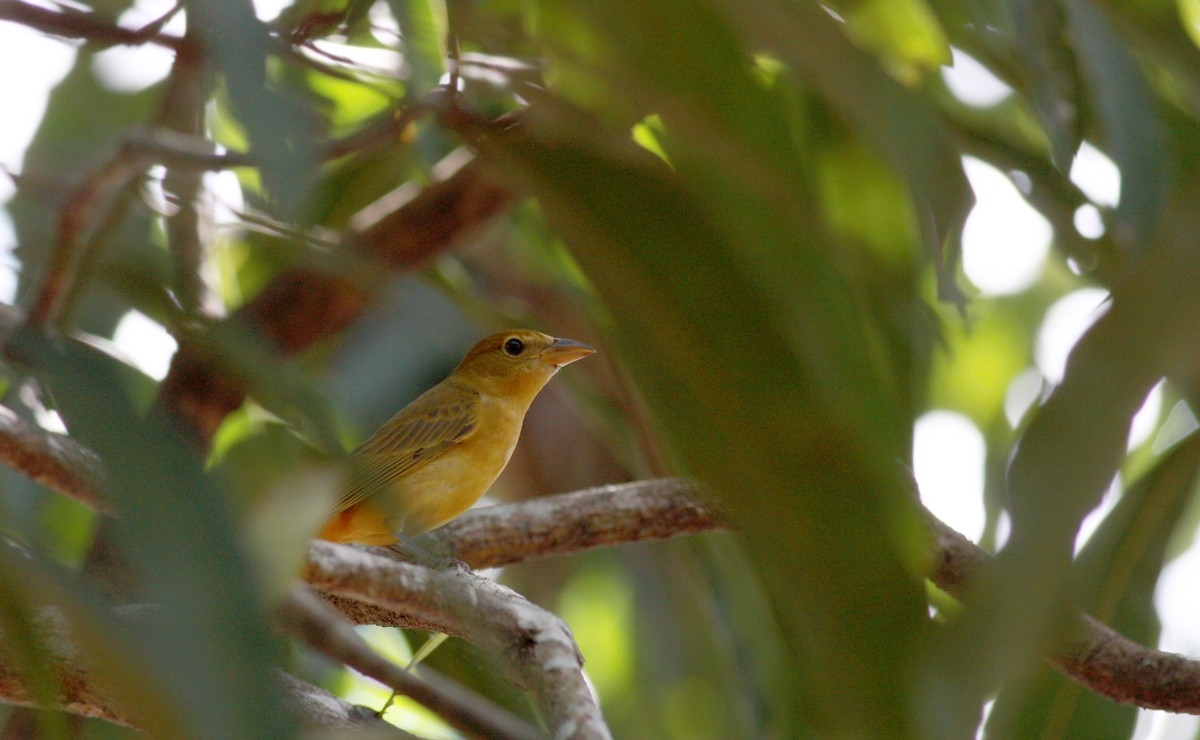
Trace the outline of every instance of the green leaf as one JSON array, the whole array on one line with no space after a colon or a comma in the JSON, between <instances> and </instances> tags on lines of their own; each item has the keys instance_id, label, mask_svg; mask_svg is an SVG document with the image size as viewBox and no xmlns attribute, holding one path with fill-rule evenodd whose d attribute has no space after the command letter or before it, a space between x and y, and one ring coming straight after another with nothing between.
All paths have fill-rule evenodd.
<instances>
[{"instance_id":1,"label":"green leaf","mask_svg":"<svg viewBox=\"0 0 1200 740\"><path fill-rule=\"evenodd\" d=\"M848 34L863 47L881 56L896 78L908 85L916 85L925 74L951 62L950 45L938 20L924 0L851 0L832 4L846 20Z\"/></svg>"},{"instance_id":2,"label":"green leaf","mask_svg":"<svg viewBox=\"0 0 1200 740\"><path fill-rule=\"evenodd\" d=\"M1020 441L1008 471L1008 490L1014 531L993 572L980 584L980 603L947 631L930 652L931 695L938 694L941 707L958 707L964 722L955 732L974 730L967 717L978 712L984 697L1007 672L1028 666L1040 650L1047 649L1067 609L1064 597L1073 542L1082 518L1097 505L1124 461L1130 423L1155 382L1194 361L1195 328L1200 319L1200 294L1193 288L1200 275L1200 251L1195 249L1196 211L1194 202L1154 246L1132 277L1114 289L1111 309L1084 334L1070 355L1063 381L1037 411Z\"/></svg>"},{"instance_id":3,"label":"green leaf","mask_svg":"<svg viewBox=\"0 0 1200 740\"><path fill-rule=\"evenodd\" d=\"M827 99L856 132L872 144L890 162L911 193L917 223L927 254L937 270L939 298L960 304L965 300L956 282L960 255L961 230L974 199L961 167L961 159L946 130L931 111L883 72L874 61L851 45L816 4L762 2L742 11L741 6L726 9L728 18L752 43L768 50L790 66L807 85Z\"/></svg>"},{"instance_id":4,"label":"green leaf","mask_svg":"<svg viewBox=\"0 0 1200 740\"><path fill-rule=\"evenodd\" d=\"M436 87L446 71L446 38L448 31L447 9L444 0L389 0L388 5L400 26L405 52L404 57L406 65L411 69L410 83L417 97L426 93Z\"/></svg>"},{"instance_id":5,"label":"green leaf","mask_svg":"<svg viewBox=\"0 0 1200 740\"><path fill-rule=\"evenodd\" d=\"M871 335L875 332L854 301L855 291L828 252L807 241L816 231L789 231L795 213L761 206L754 215L770 218L752 232L749 218L737 221L735 233L712 203L729 194L702 171L686 181L626 142L606 141L584 127L498 134L482 142L483 153L537 196L612 312L617 327L611 340L621 349L689 470L714 485L742 527L793 651L794 668L811 701L807 720L836 733L901 735L907 723L906 700L888 677L905 673L923 626L923 596L900 554L899 540L908 535L903 487L894 460L905 446L891 386L877 383L880 366ZM849 703L865 709L849 715L841 710ZM774 163L758 162L768 172Z\"/></svg>"},{"instance_id":6,"label":"green leaf","mask_svg":"<svg viewBox=\"0 0 1200 740\"><path fill-rule=\"evenodd\" d=\"M267 74L267 52L270 42L265 25L255 17L251 3L246 0L196 0L188 4L189 27L195 28L218 71L222 73L229 100L235 114L245 130L267 190L283 216L303 221L301 209L313 184L317 161L315 117L300 102L283 95L269 82Z\"/></svg>"}]
</instances>

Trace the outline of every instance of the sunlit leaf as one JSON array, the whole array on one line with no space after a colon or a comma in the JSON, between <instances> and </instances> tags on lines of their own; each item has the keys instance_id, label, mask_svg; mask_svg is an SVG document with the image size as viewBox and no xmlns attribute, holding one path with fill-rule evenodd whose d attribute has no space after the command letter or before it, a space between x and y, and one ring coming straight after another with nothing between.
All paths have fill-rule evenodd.
<instances>
[{"instance_id":1,"label":"sunlit leaf","mask_svg":"<svg viewBox=\"0 0 1200 740\"><path fill-rule=\"evenodd\" d=\"M924 0L852 0L832 4L845 17L849 34L864 47L882 56L899 80L907 84L916 84L924 74L951 62L950 46L938 21Z\"/></svg>"},{"instance_id":2,"label":"sunlit leaf","mask_svg":"<svg viewBox=\"0 0 1200 740\"><path fill-rule=\"evenodd\" d=\"M446 70L446 39L448 31L447 9L444 0L389 0L388 5L399 23L403 39L406 63L411 70L410 82L418 95L426 93L438 84Z\"/></svg>"}]
</instances>

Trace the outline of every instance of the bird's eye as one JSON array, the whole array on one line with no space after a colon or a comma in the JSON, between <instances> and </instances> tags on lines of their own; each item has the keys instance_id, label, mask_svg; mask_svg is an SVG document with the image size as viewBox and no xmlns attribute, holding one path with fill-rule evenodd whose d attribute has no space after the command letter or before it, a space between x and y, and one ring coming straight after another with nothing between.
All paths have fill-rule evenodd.
<instances>
[{"instance_id":1,"label":"bird's eye","mask_svg":"<svg viewBox=\"0 0 1200 740\"><path fill-rule=\"evenodd\" d=\"M524 343L518 338L513 337L508 339L504 343L503 348L506 354L515 357L521 355L525 349Z\"/></svg>"}]
</instances>

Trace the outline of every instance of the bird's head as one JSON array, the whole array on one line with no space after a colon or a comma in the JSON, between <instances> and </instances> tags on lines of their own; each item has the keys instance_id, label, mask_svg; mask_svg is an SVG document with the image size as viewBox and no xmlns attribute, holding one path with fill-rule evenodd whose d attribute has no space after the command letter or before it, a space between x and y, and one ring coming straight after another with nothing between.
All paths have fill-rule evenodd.
<instances>
[{"instance_id":1,"label":"bird's head","mask_svg":"<svg viewBox=\"0 0 1200 740\"><path fill-rule=\"evenodd\" d=\"M574 340L556 338L531 330L515 329L489 336L475 344L455 371L454 377L482 391L506 397L520 398L528 403L554 374L559 368L596 352L592 347Z\"/></svg>"}]
</instances>

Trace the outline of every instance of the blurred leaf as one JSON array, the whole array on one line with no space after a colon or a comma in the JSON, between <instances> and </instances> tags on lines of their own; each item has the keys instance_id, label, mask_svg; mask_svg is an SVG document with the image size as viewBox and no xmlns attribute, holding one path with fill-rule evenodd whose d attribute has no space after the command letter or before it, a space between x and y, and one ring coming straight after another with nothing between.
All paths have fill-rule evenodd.
<instances>
[{"instance_id":1,"label":"blurred leaf","mask_svg":"<svg viewBox=\"0 0 1200 740\"><path fill-rule=\"evenodd\" d=\"M1032 361L1029 348L1032 342L1032 333L1027 323L1013 320L1012 311L999 311L999 307L982 305L977 301L974 305L972 324L960 327L949 321L946 346L938 355L931 387L931 406L958 410L967 415L980 426L985 428L997 417L1003 417L1005 400L1011 380Z\"/></svg>"},{"instance_id":2,"label":"blurred leaf","mask_svg":"<svg viewBox=\"0 0 1200 740\"><path fill-rule=\"evenodd\" d=\"M315 118L296 101L283 96L269 84L267 76L267 52L270 43L266 27L255 17L250 0L194 0L188 4L189 26L197 31L223 80L234 113L244 127L266 188L283 216L305 222L301 210L313 183L317 159Z\"/></svg>"},{"instance_id":3,"label":"blurred leaf","mask_svg":"<svg viewBox=\"0 0 1200 740\"><path fill-rule=\"evenodd\" d=\"M295 475L297 470L312 470L315 477L321 474L313 468L328 463L330 457L299 436L294 429L251 401L227 416L214 435L209 458L209 467L217 469L230 480L237 495L232 502L240 514L262 504L263 499L279 489L285 479ZM338 449L353 447L353 440L348 439ZM338 488L336 481L331 488Z\"/></svg>"},{"instance_id":4,"label":"blurred leaf","mask_svg":"<svg viewBox=\"0 0 1200 740\"><path fill-rule=\"evenodd\" d=\"M361 79L343 79L311 70L304 78L311 93L325 103L320 107L334 134L345 133L361 125L369 119L393 108L403 89L396 81L381 80L377 81L364 74Z\"/></svg>"},{"instance_id":5,"label":"blurred leaf","mask_svg":"<svg viewBox=\"0 0 1200 740\"><path fill-rule=\"evenodd\" d=\"M1138 62L1122 43L1106 16L1085 0L1065 0L1072 34L1083 72L1088 82L1106 149L1120 170L1120 197L1114 217L1114 236L1124 249L1139 258L1145 253L1169 198L1170 170L1168 163L1171 145L1157 112L1159 106Z\"/></svg>"},{"instance_id":6,"label":"blurred leaf","mask_svg":"<svg viewBox=\"0 0 1200 740\"><path fill-rule=\"evenodd\" d=\"M179 686L166 675L169 667L157 651L169 649L161 642L163 635L160 630L141 630L115 616L114 605L87 583L26 553L19 552L8 542L0 545L0 573L4 574L6 597L31 605L53 605L65 619L71 640L85 658L97 681L140 722L145 730L159 736L182 736L188 734L188 720L172 690ZM52 666L34 641L24 646L25 654L39 654L44 669ZM38 690L37 670L25 674ZM207 687L199 687L201 694L208 694ZM15 624L9 621L5 626L11 629ZM194 732L203 725L193 725Z\"/></svg>"},{"instance_id":7,"label":"blurred leaf","mask_svg":"<svg viewBox=\"0 0 1200 740\"><path fill-rule=\"evenodd\" d=\"M389 142L383 146L375 147L368 151L357 153L328 165L314 195L313 222L332 229L344 229L360 211L399 187L403 187L408 180L424 174L417 169L421 163L409 148L397 142Z\"/></svg>"},{"instance_id":8,"label":"blurred leaf","mask_svg":"<svg viewBox=\"0 0 1200 740\"><path fill-rule=\"evenodd\" d=\"M844 0L831 4L846 20L848 34L863 47L883 57L888 67L899 80L908 85L916 85L925 73L936 70L939 66L952 63L949 43L938 20L924 0Z\"/></svg>"},{"instance_id":9,"label":"blurred leaf","mask_svg":"<svg viewBox=\"0 0 1200 740\"><path fill-rule=\"evenodd\" d=\"M1077 556L1073 591L1075 604L1138 644L1155 645L1160 628L1152 599L1165 560L1167 543L1193 493L1200 464L1200 438L1195 433L1158 461L1158 465L1127 491ZM988 721L988 734L997 737L1036 734L1041 737L1101 739L1130 737L1137 719L1137 707L1115 703L1092 693L1047 666L1039 665L1031 676L1022 676L1010 682L997 699Z\"/></svg>"},{"instance_id":10,"label":"blurred leaf","mask_svg":"<svg viewBox=\"0 0 1200 740\"><path fill-rule=\"evenodd\" d=\"M839 732L901 734L907 723L904 701L886 677L901 674L921 633L923 597L895 550L903 529L903 493L893 461L902 444L896 427L868 414L865 405L883 404L889 389L870 380L879 367L864 340L862 318L848 301L853 293L827 255L772 224L759 233L771 243L775 269L792 284L791 301L823 306L810 312L793 305L777 315L778 288L763 277L767 256L747 233L732 236L691 188L703 188L711 183L676 179L655 159L628 151L627 145L598 140L595 132L582 129L506 133L487 139L482 150L537 196L612 309L618 328L612 339L645 384L644 389L692 472L713 483L741 524L793 648L794 667L814 701L807 721ZM848 715L837 708L847 704L876 708ZM786 506L777 498L788 491Z\"/></svg>"},{"instance_id":11,"label":"blurred leaf","mask_svg":"<svg viewBox=\"0 0 1200 740\"><path fill-rule=\"evenodd\" d=\"M1013 533L996 569L980 587L981 603L950 628L930 653L930 692L939 695L938 727L957 711L955 733L974 727L984 695L1008 671L1028 665L1052 637L1066 606L1063 597L1072 544L1082 518L1098 504L1125 457L1130 421L1160 377L1190 366L1194 353L1195 328L1200 322L1200 295L1193 289L1200 272L1200 251L1194 250L1195 216L1191 210L1176 211L1175 231L1164 235L1131 278L1113 290L1112 308L1087 331L1071 352L1063 381L1037 411L1019 442L1007 475Z\"/></svg>"},{"instance_id":12,"label":"blurred leaf","mask_svg":"<svg viewBox=\"0 0 1200 740\"><path fill-rule=\"evenodd\" d=\"M43 641L44 635L39 633L33 619L33 609L39 606L39 600L10 580L9 573L23 566L27 556L9 541L0 542L0 571L0 628L4 656L13 663L22 677L30 698L41 706L52 707L59 703L60 692L59 679L52 667L52 657ZM40 730L44 737L66 739L70 734L65 715L57 712L41 712L38 716Z\"/></svg>"},{"instance_id":13,"label":"blurred leaf","mask_svg":"<svg viewBox=\"0 0 1200 740\"><path fill-rule=\"evenodd\" d=\"M388 0L388 6L399 23L405 52L405 62L411 71L409 80L416 98L437 87L446 69L446 41L448 30L447 8L444 0Z\"/></svg>"},{"instance_id":14,"label":"blurred leaf","mask_svg":"<svg viewBox=\"0 0 1200 740\"><path fill-rule=\"evenodd\" d=\"M636 645L630 640L633 630L634 610L632 584L626 582L626 575L609 561L594 559L590 566L577 571L561 593L555 611L571 628L584 655L588 656L587 667L589 680L602 695L616 697L621 689L628 691L632 684Z\"/></svg>"},{"instance_id":15,"label":"blurred leaf","mask_svg":"<svg viewBox=\"0 0 1200 740\"><path fill-rule=\"evenodd\" d=\"M783 4L763 2L742 13L739 7L726 7L728 18L755 44L765 48L793 67L798 75L834 107L855 131L875 146L903 178L913 200L915 216L928 256L937 269L939 298L961 304L964 299L956 282L960 253L961 230L974 199L962 170L960 155L951 145L947 133L934 115L883 72L870 58L859 52L835 28L826 14L815 3Z\"/></svg>"},{"instance_id":16,"label":"blurred leaf","mask_svg":"<svg viewBox=\"0 0 1200 740\"><path fill-rule=\"evenodd\" d=\"M113 542L122 562L136 576L137 595L152 605L138 634L139 644L147 646L142 667L125 661L140 653L125 653L111 641L118 627L102 625L97 605L83 602L72 619L76 630L90 619L97 634L79 638L99 652L90 654L99 671L109 672L113 692L136 699L130 705L153 734L165 736L290 737L290 717L284 709L270 668L280 656L266 625L262 600L247 572L245 557L235 540L219 480L205 475L201 464L167 420L155 415L137 417L120 385L116 361L84 345L22 331L7 348L52 389L73 437L102 457L109 477L106 494L117 514ZM77 590L57 592L60 599L76 599Z\"/></svg>"},{"instance_id":17,"label":"blurred leaf","mask_svg":"<svg viewBox=\"0 0 1200 740\"><path fill-rule=\"evenodd\" d=\"M283 420L326 454L337 454L343 451L342 440L327 398L307 379L296 365L263 346L261 338L242 325L227 321L212 325L208 331L192 337L194 347L206 351L213 361L226 364L236 377L244 379L248 392L261 407Z\"/></svg>"},{"instance_id":18,"label":"blurred leaf","mask_svg":"<svg viewBox=\"0 0 1200 740\"><path fill-rule=\"evenodd\" d=\"M79 51L73 68L52 92L38 130L25 152L18 192L7 205L17 236L16 256L23 268L19 274L18 296L26 296L36 286L51 249L58 248L59 213L65 198L105 157L111 157L130 130L150 118L161 89L158 85L132 94L112 92L98 81L92 69L93 54L86 50ZM100 246L105 261L132 264L153 264L158 250L151 245L151 217L147 212L135 210L126 215ZM89 293L73 313L81 329L102 336L110 336L125 308L104 294ZM80 277L85 282L92 276L86 272Z\"/></svg>"},{"instance_id":19,"label":"blurred leaf","mask_svg":"<svg viewBox=\"0 0 1200 740\"><path fill-rule=\"evenodd\" d=\"M1066 11L1060 0L1015 0L1010 5L1018 53L1023 65L1024 82L1032 104L1050 145L1053 162L1063 173L1068 172L1082 138L1081 120L1082 84L1071 44Z\"/></svg>"},{"instance_id":20,"label":"blurred leaf","mask_svg":"<svg viewBox=\"0 0 1200 740\"><path fill-rule=\"evenodd\" d=\"M872 152L855 140L830 141L818 150L817 178L822 203L832 227L856 245L871 248L881 262L906 270L913 264L911 245L917 229L908 195L894 173Z\"/></svg>"},{"instance_id":21,"label":"blurred leaf","mask_svg":"<svg viewBox=\"0 0 1200 740\"><path fill-rule=\"evenodd\" d=\"M285 476L263 495L259 496L247 512L243 535L246 547L257 567L257 581L262 587L261 598L268 603L280 601L289 587L294 583L307 555L311 538L329 516L341 481L340 471L311 466L293 470L291 475Z\"/></svg>"}]
</instances>

